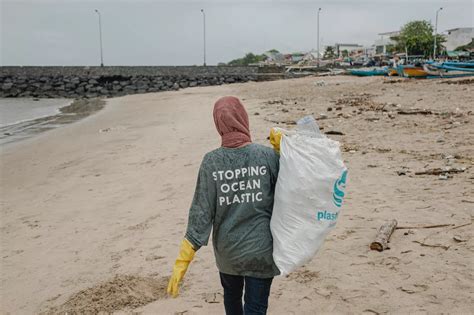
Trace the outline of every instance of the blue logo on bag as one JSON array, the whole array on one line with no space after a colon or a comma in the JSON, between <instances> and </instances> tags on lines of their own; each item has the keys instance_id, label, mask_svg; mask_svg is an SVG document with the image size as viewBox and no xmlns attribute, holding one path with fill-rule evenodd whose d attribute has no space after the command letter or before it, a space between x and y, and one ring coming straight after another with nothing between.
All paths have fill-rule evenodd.
<instances>
[{"instance_id":1,"label":"blue logo on bag","mask_svg":"<svg viewBox=\"0 0 474 315\"><path fill-rule=\"evenodd\" d=\"M338 180L335 182L333 192L333 202L337 207L341 207L342 205L343 199L345 195L345 190L347 175L347 170L344 170L344 171Z\"/></svg>"}]
</instances>

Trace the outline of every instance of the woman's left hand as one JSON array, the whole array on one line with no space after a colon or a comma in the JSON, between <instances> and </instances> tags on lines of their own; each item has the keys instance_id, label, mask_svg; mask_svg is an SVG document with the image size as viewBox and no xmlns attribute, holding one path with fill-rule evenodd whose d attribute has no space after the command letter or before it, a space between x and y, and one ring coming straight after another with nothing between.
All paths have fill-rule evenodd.
<instances>
[{"instance_id":1,"label":"woman's left hand","mask_svg":"<svg viewBox=\"0 0 474 315\"><path fill-rule=\"evenodd\" d=\"M181 244L180 252L176 260L173 270L173 272L170 278L167 290L167 293L173 297L177 297L179 293L179 285L183 278L187 270L190 263L193 259L196 252L190 242L186 239L184 239Z\"/></svg>"}]
</instances>

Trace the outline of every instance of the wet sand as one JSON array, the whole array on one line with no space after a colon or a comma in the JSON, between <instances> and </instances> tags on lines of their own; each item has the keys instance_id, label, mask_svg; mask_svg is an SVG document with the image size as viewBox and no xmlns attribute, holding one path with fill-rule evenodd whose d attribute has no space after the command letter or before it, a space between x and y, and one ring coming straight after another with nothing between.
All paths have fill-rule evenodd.
<instances>
[{"instance_id":1,"label":"wet sand","mask_svg":"<svg viewBox=\"0 0 474 315\"><path fill-rule=\"evenodd\" d=\"M211 118L213 102L222 95L238 95L248 107L254 142L266 144L270 126L291 127L295 119L307 114L314 114L324 131L338 132L344 135L328 135L341 143L349 174L347 198L337 225L315 258L290 276L275 278L270 301L269 314L420 313L441 313L464 314L471 312L473 289L472 263L474 256L472 224L474 196L473 183L474 128L471 100L474 95L472 80L462 84L445 84L446 80L398 81L379 77L365 78L339 77L311 78L186 89L181 91L129 96L107 100L107 106L95 115L5 148L1 153L1 292L0 312L14 314L69 310L78 311L91 294L116 289L122 293L111 295L123 313L140 312L147 314L223 314L221 289L211 247L201 248L189 269L181 295L175 300L156 293L157 286L165 286L162 279L170 274L185 228L198 168L203 155L220 144ZM369 246L381 224L392 218L410 229L396 230L390 242L391 249L383 252L370 251ZM442 175L416 175L439 167ZM98 299L96 309L110 310L107 303ZM131 280L127 289L115 275ZM427 230L418 226L452 224Z\"/></svg>"},{"instance_id":2,"label":"wet sand","mask_svg":"<svg viewBox=\"0 0 474 315\"><path fill-rule=\"evenodd\" d=\"M33 119L29 119L5 126L0 126L0 145L5 145L10 144L29 138L33 137L38 134L76 121L93 114L103 108L106 102L98 98L96 99L80 99L72 101L67 105L59 108L57 114L47 115ZM61 101L65 103L68 101Z\"/></svg>"}]
</instances>

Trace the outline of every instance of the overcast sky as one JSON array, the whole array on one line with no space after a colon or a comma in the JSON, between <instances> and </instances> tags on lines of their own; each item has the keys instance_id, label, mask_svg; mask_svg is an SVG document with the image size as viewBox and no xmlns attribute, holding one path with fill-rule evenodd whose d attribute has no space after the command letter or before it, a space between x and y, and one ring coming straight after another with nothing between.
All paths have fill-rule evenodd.
<instances>
[{"instance_id":1,"label":"overcast sky","mask_svg":"<svg viewBox=\"0 0 474 315\"><path fill-rule=\"evenodd\" d=\"M218 1L98 0L91 1L83 0L0 0L1 24L0 61L2 65L97 65L100 61L98 26L98 17L93 9L99 9L102 15L104 63L108 65L184 65L203 64L203 32L201 7L206 11L207 43L207 64L226 62L250 52L260 53L275 48L283 52L306 51L316 47L317 8L321 6L320 31L322 46L339 42L371 45L381 32L397 30L406 22L417 19L424 19L434 22L436 10L440 7L445 7L439 16L438 31L459 27L472 27L474 23L474 0L392 0L270 1L238 1L222 0Z\"/></svg>"}]
</instances>

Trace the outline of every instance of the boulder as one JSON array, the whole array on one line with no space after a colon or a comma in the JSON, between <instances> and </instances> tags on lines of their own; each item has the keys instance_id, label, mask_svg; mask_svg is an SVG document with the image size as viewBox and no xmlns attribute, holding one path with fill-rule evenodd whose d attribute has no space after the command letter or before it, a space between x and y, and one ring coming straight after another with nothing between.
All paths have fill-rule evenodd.
<instances>
[{"instance_id":1,"label":"boulder","mask_svg":"<svg viewBox=\"0 0 474 315\"><path fill-rule=\"evenodd\" d=\"M13 83L4 83L2 86L2 90L7 91L5 90L9 90L13 87Z\"/></svg>"}]
</instances>

